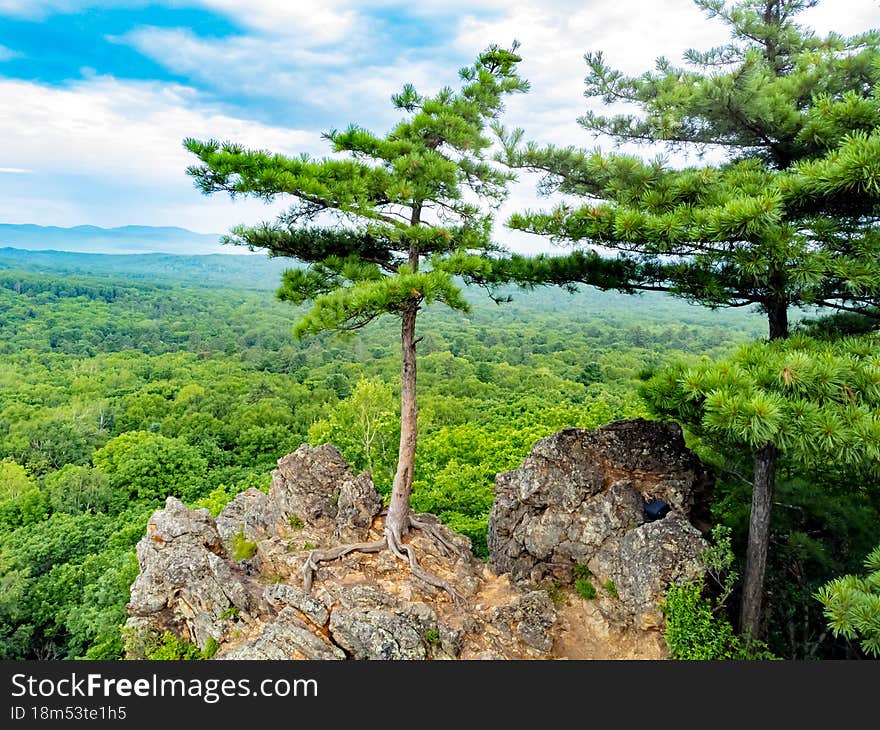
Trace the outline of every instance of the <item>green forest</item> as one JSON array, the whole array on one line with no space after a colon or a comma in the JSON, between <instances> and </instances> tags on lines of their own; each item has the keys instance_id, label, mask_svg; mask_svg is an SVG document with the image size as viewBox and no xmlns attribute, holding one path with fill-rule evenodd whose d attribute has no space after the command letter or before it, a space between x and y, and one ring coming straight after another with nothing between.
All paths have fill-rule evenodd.
<instances>
[{"instance_id":1,"label":"green forest","mask_svg":"<svg viewBox=\"0 0 880 730\"><path fill-rule=\"evenodd\" d=\"M275 460L303 443L333 442L356 469L371 469L379 489L387 495L396 460L399 355L389 321L371 325L354 338L329 336L298 342L290 334L299 311L271 298L274 262L261 257L230 256L214 261L215 283L204 287L201 257L172 257L176 274L167 279L138 257L7 252L0 278L2 486L0 545L3 587L0 610L3 658L119 658L128 589L138 570L133 548L168 493L216 512L239 491L251 486L266 488ZM472 315L430 310L421 347L420 415L422 427L413 500L416 510L433 512L472 539L476 554L485 557L485 533L495 473L517 467L536 440L567 426L596 427L616 419L651 415L639 392L655 371L670 360L709 364L763 333L761 316L753 311L712 311L658 294L628 295L590 291L562 295L545 289L528 292L510 290L511 302L497 305L474 294ZM771 578L776 599L771 601L771 647L783 657L839 656L849 647L826 636L821 604L811 595L829 579L858 570L875 541L880 512L877 481L849 490L842 474L833 489L823 478L822 488L799 476L782 483ZM742 543L748 523L748 486L712 448L694 440L691 446L719 469L713 515ZM247 289L238 282L241 267L265 276Z\"/></svg>"},{"instance_id":2,"label":"green forest","mask_svg":"<svg viewBox=\"0 0 880 730\"><path fill-rule=\"evenodd\" d=\"M371 469L380 492L388 493L397 455L397 395L400 359L389 321L372 325L354 338L326 336L297 343L290 334L299 311L272 299L273 262L262 257L230 256L216 261L216 284L204 288L201 257L175 257L175 270L192 276L143 280L150 261L132 267L131 256L58 255L57 272L51 275L51 254L8 253L0 279L0 329L2 333L2 485L0 549L3 581L0 615L4 658L118 658L129 586L137 571L133 547L144 534L147 518L172 493L188 503L217 511L236 493L250 486L265 487L277 459L304 443L333 442L356 469ZM414 509L436 513L449 525L471 537L478 555L485 556L485 533L495 473L517 467L535 441L565 426L595 427L616 419L647 415L638 387L667 357L721 356L761 331L758 315L712 312L658 295L646 295L649 315L628 296L587 291L569 296L543 290L527 293L511 291L513 302L498 305L476 296L471 316L431 309L420 354L420 438ZM240 288L239 270L264 273L263 287ZM70 274L71 261L93 275ZM839 574L842 566L832 563L828 574Z\"/></svg>"},{"instance_id":3,"label":"green forest","mask_svg":"<svg viewBox=\"0 0 880 730\"><path fill-rule=\"evenodd\" d=\"M333 443L356 470L369 470L387 505L382 539L367 546L409 559L411 571L436 588L449 587L420 568L403 538L426 527L413 513L430 512L471 539L475 555L487 558L487 524L496 473L517 467L537 440L566 427L594 428L622 418L666 419L682 424L688 445L715 471L712 544L704 553L706 582L670 585L663 606L669 655L676 659L850 659L880 656L880 34L818 36L796 22L809 0L695 0L709 20L728 26L730 44L685 54L682 67L662 57L651 70L632 77L610 66L600 51L586 54L586 97L597 102L578 121L588 136L617 142L616 151L538 144L504 117L506 98L530 91L519 71L519 44L489 46L459 72L459 85L427 95L408 83L390 100L402 121L382 135L353 124L324 134L328 157L292 156L213 139L182 139L191 163L185 172L203 194L293 202L275 221L234 228L223 240L253 252L238 256L100 255L0 249L0 658L121 658L128 588L138 571L134 550L150 515L171 495L214 513L249 486L266 490L275 461L303 444ZM492 219L520 171L540 174L539 191L566 201ZM557 245L553 254L515 255L502 245L505 227ZM622 151L638 144L697 154L683 159ZM314 550L307 565L331 559Z\"/></svg>"}]
</instances>

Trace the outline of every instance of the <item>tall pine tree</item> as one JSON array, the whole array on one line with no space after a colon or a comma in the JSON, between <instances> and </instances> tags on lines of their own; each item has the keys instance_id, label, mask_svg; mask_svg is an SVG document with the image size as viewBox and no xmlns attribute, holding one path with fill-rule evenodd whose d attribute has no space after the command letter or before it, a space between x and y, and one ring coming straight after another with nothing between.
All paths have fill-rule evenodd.
<instances>
[{"instance_id":1,"label":"tall pine tree","mask_svg":"<svg viewBox=\"0 0 880 730\"><path fill-rule=\"evenodd\" d=\"M185 147L201 160L187 170L205 194L250 195L269 202L285 195L295 199L291 208L272 223L234 229L227 241L297 260L306 265L285 271L278 297L296 304L311 302L311 308L295 327L299 336L327 331L354 331L388 313L401 319L401 425L398 460L382 541L313 551L303 573L308 588L317 564L354 551L377 551L387 548L410 563L413 572L430 583L454 593L448 585L420 568L411 547L402 540L414 527L442 542L441 534L412 515L410 507L417 439L416 360L418 312L435 301L465 312L468 307L452 277L498 248L490 241L492 216L482 206L497 207L505 198L511 174L485 158L493 141L486 128L500 116L505 95L528 90L527 83L517 76L516 43L510 50L491 45L471 66L461 69L459 89L445 87L433 96L423 96L408 84L392 100L408 116L383 137L355 125L324 135L339 157L315 159L248 150L232 142L185 140Z\"/></svg>"},{"instance_id":2,"label":"tall pine tree","mask_svg":"<svg viewBox=\"0 0 880 730\"><path fill-rule=\"evenodd\" d=\"M749 450L771 442L778 451L783 469L789 480L807 479L822 485L828 498L853 507L878 502L874 486L880 473L880 334L841 337L809 336L799 331L788 338L746 344L733 355L716 362L705 358L693 364L676 363L665 367L643 385L642 393L655 415L673 418L687 425L690 431L713 449L724 453L730 465L748 457ZM834 520L833 514L812 515L800 505L794 509L810 522L811 533L820 533L823 519ZM846 494L836 490L830 475L837 471L845 474ZM783 551L793 535L787 534L778 541ZM777 595L776 616L785 612ZM838 526L839 537L846 543L847 531Z\"/></svg>"},{"instance_id":3,"label":"tall pine tree","mask_svg":"<svg viewBox=\"0 0 880 730\"><path fill-rule=\"evenodd\" d=\"M630 292L663 291L712 307L757 306L766 313L770 340L788 337L790 308L815 307L877 315L880 274L880 34L874 30L848 39L835 34L822 38L794 23L795 15L817 3L810 0L694 0L698 7L730 28L731 43L704 52L687 50L682 66L660 57L654 70L632 77L610 68L601 52L587 54L586 96L611 104L634 104L634 113L607 116L590 111L579 120L588 131L630 143L664 144L670 149L726 153L726 163L674 168L662 157L647 162L636 156L522 143L523 132L498 130L505 142L505 161L513 167L543 173L541 190L587 198L582 206L561 205L549 212L523 212L508 221L512 228L549 237L578 248L568 256L515 257L499 261L476 278L483 283L523 282L571 287L579 283ZM760 634L762 594L778 448L769 441L754 445L753 497L741 617L742 629ZM588 247L611 249L613 257Z\"/></svg>"}]
</instances>

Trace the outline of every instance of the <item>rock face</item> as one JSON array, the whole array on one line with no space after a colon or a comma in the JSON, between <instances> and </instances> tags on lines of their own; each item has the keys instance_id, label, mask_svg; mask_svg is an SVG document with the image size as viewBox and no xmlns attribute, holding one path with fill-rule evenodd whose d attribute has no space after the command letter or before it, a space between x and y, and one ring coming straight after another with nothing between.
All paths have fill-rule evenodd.
<instances>
[{"instance_id":1,"label":"rock face","mask_svg":"<svg viewBox=\"0 0 880 730\"><path fill-rule=\"evenodd\" d=\"M150 628L159 631L169 630L203 647L210 636L218 640L226 634L223 616L249 611L255 602L247 582L238 580L235 568L226 559L223 545L214 520L206 509L190 510L174 497L168 497L165 509L156 512L148 523L146 536L137 544L137 556L141 571L131 587L130 618L127 625L137 635Z\"/></svg>"},{"instance_id":2,"label":"rock face","mask_svg":"<svg viewBox=\"0 0 880 730\"><path fill-rule=\"evenodd\" d=\"M279 460L268 495L253 489L240 493L214 520L206 510L190 510L173 497L151 518L146 536L137 544L140 573L132 587L129 607L127 656L142 657L147 633L170 631L204 649L212 639L219 644L216 659L328 659L537 658L549 656L556 610L546 593L524 590L497 576L471 554L468 539L449 530L428 514L420 517L435 524L460 554L442 556L430 539L417 533L409 539L425 569L449 582L466 600L458 606L446 594L414 577L407 566L387 551L375 554L354 553L319 566L311 593L302 589L302 568L312 550L354 541L382 539L382 503L368 475L354 476L336 449L328 445L316 448L305 446ZM232 558L232 543L243 539L253 543L252 556L237 561Z\"/></svg>"},{"instance_id":3,"label":"rock face","mask_svg":"<svg viewBox=\"0 0 880 730\"><path fill-rule=\"evenodd\" d=\"M498 573L508 573L514 581L538 583L549 578L570 584L577 566L586 566L596 587L607 586L616 619L648 623L660 621L655 607L670 581L695 579L703 575L698 553L705 545L699 530L690 523L702 521L713 479L692 452L686 449L679 426L640 419L616 422L595 430L567 429L538 442L519 469L497 475L488 538L491 565ZM654 520L647 506L657 504L664 503L664 517Z\"/></svg>"},{"instance_id":4,"label":"rock face","mask_svg":"<svg viewBox=\"0 0 880 730\"><path fill-rule=\"evenodd\" d=\"M434 539L416 530L407 538L423 568L453 586L461 602L414 576L407 565L387 550L368 554L355 552L319 565L310 593L303 589L303 568L312 552L348 543L382 540L384 522L381 501L368 474L354 475L334 446L303 447L279 460L268 494L252 489L238 494L215 519L205 510L191 510L172 497L153 515L137 550L140 572L131 589L126 650L130 658L142 658L150 634L168 631L203 648L217 646L216 659L411 659L662 658L665 654L657 616L646 621L669 580L695 578L702 570L696 557L704 542L689 520L697 515L711 481L695 457L685 449L677 427L642 421L616 423L595 431L566 430L538 443L519 470L498 475L489 535L491 567L473 558L468 539L446 528L433 515L418 515L421 522L431 524L454 549L440 550ZM577 565L589 566L598 587L612 579L619 597L602 587L597 601L584 601L569 585ZM649 500L664 500L671 509L645 514Z\"/></svg>"}]
</instances>

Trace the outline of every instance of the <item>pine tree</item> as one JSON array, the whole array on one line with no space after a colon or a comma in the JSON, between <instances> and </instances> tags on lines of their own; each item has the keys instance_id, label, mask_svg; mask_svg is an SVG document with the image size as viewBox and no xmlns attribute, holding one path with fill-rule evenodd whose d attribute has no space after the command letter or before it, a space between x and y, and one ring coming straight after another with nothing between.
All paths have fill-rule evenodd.
<instances>
[{"instance_id":1,"label":"pine tree","mask_svg":"<svg viewBox=\"0 0 880 730\"><path fill-rule=\"evenodd\" d=\"M701 10L730 27L731 43L705 52L687 50L683 66L660 57L654 70L632 78L609 67L601 52L587 54L586 97L636 106L638 113L606 116L590 111L579 120L588 131L630 143L660 143L672 150L727 153L727 162L675 168L662 157L649 161L630 155L522 143L523 132L498 130L505 143L505 161L513 167L544 173L540 190L587 198L583 206L564 204L549 212L526 212L512 216L509 226L578 247L571 255L503 259L476 277L480 283L556 284L568 288L583 284L628 292L661 291L715 308L756 306L766 313L770 340L788 337L791 307L817 307L876 316L880 287L880 35L874 30L849 39L833 34L822 39L793 22L797 13L817 3L809 0L694 0ZM753 502L740 626L755 635L760 632L762 592L778 448L769 441L754 444ZM612 250L616 256L599 253L590 245Z\"/></svg>"},{"instance_id":2,"label":"pine tree","mask_svg":"<svg viewBox=\"0 0 880 730\"><path fill-rule=\"evenodd\" d=\"M829 582L820 589L816 597L823 605L828 624L835 636L842 635L849 640L861 636L861 645L865 653L880 658L880 545L866 557L864 564L868 572L864 577L847 575Z\"/></svg>"},{"instance_id":3,"label":"pine tree","mask_svg":"<svg viewBox=\"0 0 880 730\"><path fill-rule=\"evenodd\" d=\"M418 312L436 301L462 312L469 308L453 278L497 248L491 241L491 217L480 204L496 207L504 200L512 175L485 157L493 141L486 128L498 118L506 95L527 90L527 83L516 75L517 43L510 50L491 45L472 65L460 70L461 88L443 87L435 96L423 96L409 83L391 100L408 115L383 137L355 125L325 135L337 157L314 159L248 150L232 142L185 140L185 147L201 161L187 170L205 194L250 195L266 201L290 195L296 202L274 222L234 229L227 241L297 260L305 265L285 271L278 297L295 304L312 303L294 331L300 336L328 331L352 332L389 313L401 319L401 424L398 460L382 541L313 552L304 570L307 588L317 564L356 550L373 552L388 548L411 565L413 572L427 581L454 593L447 584L419 568L412 548L402 541L412 527L421 530L442 542L439 532L412 516L410 507L417 439L416 360Z\"/></svg>"},{"instance_id":4,"label":"pine tree","mask_svg":"<svg viewBox=\"0 0 880 730\"><path fill-rule=\"evenodd\" d=\"M673 365L662 370L644 385L642 393L656 415L673 418L687 425L692 432L732 455L763 450L768 444L787 461L790 469L809 475L835 463L848 471L858 485L859 474L876 476L880 471L880 338L875 334L841 338L814 338L800 333L766 343L758 342L742 347L733 357L717 362L705 361L697 366ZM755 520L753 501L750 530Z\"/></svg>"},{"instance_id":5,"label":"pine tree","mask_svg":"<svg viewBox=\"0 0 880 730\"><path fill-rule=\"evenodd\" d=\"M788 338L743 345L733 356L717 362L704 357L698 365L676 364L665 367L644 384L642 394L657 415L674 417L700 436L731 451L758 447L770 441L797 469L809 473L834 463L856 474L880 474L880 335L872 334L841 338L819 338L797 333Z\"/></svg>"}]
</instances>

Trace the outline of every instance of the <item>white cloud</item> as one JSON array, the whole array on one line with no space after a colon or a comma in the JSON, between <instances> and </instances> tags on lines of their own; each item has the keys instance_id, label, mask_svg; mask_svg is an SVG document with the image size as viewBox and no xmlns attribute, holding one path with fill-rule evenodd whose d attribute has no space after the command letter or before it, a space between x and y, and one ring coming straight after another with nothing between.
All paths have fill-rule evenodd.
<instances>
[{"instance_id":1,"label":"white cloud","mask_svg":"<svg viewBox=\"0 0 880 730\"><path fill-rule=\"evenodd\" d=\"M194 188L184 169L195 160L181 145L183 137L234 139L250 146L294 154L301 152L318 154L327 149L316 132L273 127L256 122L233 118L201 104L197 93L190 88L152 82L126 82L101 76L60 89L30 82L0 79L0 136L4 141L2 163L6 169L29 170L54 194L43 193L39 185L18 186L0 195L0 220L62 225L89 223L106 226L133 223L190 226L197 230L219 233L236 223L268 215L267 206L255 201L233 202L221 197L203 198ZM107 191L97 200L90 190ZM58 188L58 179L68 180L67 188ZM58 201L58 194L68 196L68 201Z\"/></svg>"},{"instance_id":2,"label":"white cloud","mask_svg":"<svg viewBox=\"0 0 880 730\"><path fill-rule=\"evenodd\" d=\"M113 40L128 44L175 72L207 85L215 92L230 98L243 97L272 99L274 104L289 105L292 120L306 112L316 112L327 120L327 126L343 127L353 121L368 125L389 125L396 116L389 99L406 81L429 89L439 85L438 80L453 81L456 68L444 68L433 59L420 57L417 50L405 50L393 63L386 65L371 63L370 45L376 36L365 30L347 40L345 46L314 48L293 42L288 38L245 36L225 38L205 38L195 35L191 30L142 27Z\"/></svg>"},{"instance_id":3,"label":"white cloud","mask_svg":"<svg viewBox=\"0 0 880 730\"><path fill-rule=\"evenodd\" d=\"M588 51L603 50L607 61L613 66L634 74L652 67L657 56L665 54L677 60L688 46L711 46L725 41L725 34L714 29L688 0L657 0L649 4L632 0L618 0L614 2L579 3L575 8L531 2L517 3L503 19L466 18L455 44L463 50L479 49L490 42L506 43L515 38L520 39L523 59L519 72L531 82L532 89L526 97L514 99L508 105L508 116L516 126L523 126L531 139L560 144L593 144L575 121L587 108L583 81L588 70L582 56Z\"/></svg>"},{"instance_id":4,"label":"white cloud","mask_svg":"<svg viewBox=\"0 0 880 730\"><path fill-rule=\"evenodd\" d=\"M351 57L344 52L330 48L322 51L310 50L307 44L293 44L287 39L240 35L227 38L204 38L185 28L140 27L122 36L110 38L114 42L125 43L177 73L201 81L208 81L214 89L231 94L257 94L276 95L280 98L306 99L305 91L313 85L320 85L325 76L313 72L318 67L350 71Z\"/></svg>"},{"instance_id":5,"label":"white cloud","mask_svg":"<svg viewBox=\"0 0 880 730\"><path fill-rule=\"evenodd\" d=\"M60 9L68 9L75 4L69 0L0 0L0 15L28 18L37 18L45 16L48 12Z\"/></svg>"},{"instance_id":6,"label":"white cloud","mask_svg":"<svg viewBox=\"0 0 880 730\"><path fill-rule=\"evenodd\" d=\"M0 139L4 140L0 166L0 220L62 225L85 223L108 226L130 223L180 225L203 231L222 232L234 223L271 218L273 209L253 200L232 202L221 196L201 197L183 171L193 160L180 146L183 136L226 138L282 152L324 154L328 148L320 138L322 128L302 128L302 107L310 104L340 128L354 120L382 131L398 117L387 99L406 80L428 93L455 79L456 63L449 64L450 55L467 64L486 44L522 41L522 75L532 82L532 92L509 100L505 124L524 127L529 138L544 142L590 146L595 143L575 122L588 106L583 96L584 51L603 49L610 64L632 74L651 68L658 54L678 61L686 47L704 48L727 41L726 29L716 22L708 22L690 0L562 0L558 2L485 0L427 0L415 4L391 0L335 0L309 5L291 0L164 0L167 7L201 7L225 14L245 30L227 38L199 37L196 29L138 28L118 38L181 75L228 98L270 96L290 105L289 129L239 118L210 105L190 86L94 77L60 88L0 78ZM877 0L827 0L802 16L802 22L823 34L832 28L849 35L877 23ZM446 60L424 47L403 47L388 35L380 16L401 20L401 9L427 27L434 23L445 32L452 17L456 32L439 40ZM90 6L147 6L147 0L0 0L0 15L39 18L54 10L72 12ZM535 176L522 176L498 217L501 222L514 210L548 205L534 196ZM509 233L499 226L498 237L521 251L547 245L537 239ZM394 47L382 48L381 61L375 46L394 40Z\"/></svg>"},{"instance_id":7,"label":"white cloud","mask_svg":"<svg viewBox=\"0 0 880 730\"><path fill-rule=\"evenodd\" d=\"M290 0L196 0L201 6L223 13L243 26L271 35L281 35L296 39L298 43L311 46L344 40L357 31L368 13L384 13L390 16L403 10L411 17L430 19L441 13L447 15L455 13L502 12L510 5L503 0L421 0L414 2L407 0L324 0L319 3L309 3ZM575 6L573 0L563 0L563 4ZM187 4L185 0L177 0L177 4Z\"/></svg>"},{"instance_id":8,"label":"white cloud","mask_svg":"<svg viewBox=\"0 0 880 730\"><path fill-rule=\"evenodd\" d=\"M586 144L591 142L574 121L588 108L583 93L587 68L582 56L589 51L602 50L609 65L631 75L653 68L656 57L665 56L674 63L681 62L683 52L691 46L700 50L729 42L728 28L718 21L709 21L691 0L609 0L573 3L528 0L511 5L508 12L497 18L465 17L454 44L463 52L473 53L490 42L506 43L515 37L521 41L523 60L520 71L532 83L532 90L527 96L510 101L508 117L527 129L531 138L546 142ZM823 35L833 29L847 35L861 31L878 22L878 0L827 0L802 15L800 22Z\"/></svg>"},{"instance_id":9,"label":"white cloud","mask_svg":"<svg viewBox=\"0 0 880 730\"><path fill-rule=\"evenodd\" d=\"M29 169L20 168L4 167L0 167L0 173L5 174L29 174L33 171Z\"/></svg>"},{"instance_id":10,"label":"white cloud","mask_svg":"<svg viewBox=\"0 0 880 730\"><path fill-rule=\"evenodd\" d=\"M800 25L815 29L819 35L825 35L832 30L846 36L859 34L870 28L880 29L880 3L876 0L825 0L815 7L805 11L800 17L798 21Z\"/></svg>"},{"instance_id":11,"label":"white cloud","mask_svg":"<svg viewBox=\"0 0 880 730\"><path fill-rule=\"evenodd\" d=\"M528 139L551 144L610 148L609 140L596 140L575 121L589 108L601 109L601 103L583 98L587 67L582 55L589 51L602 50L609 65L631 75L652 69L657 56L666 56L674 63L681 62L683 52L690 47L704 49L729 42L728 29L717 21L708 21L690 0L623 0L568 3L546 3L530 0L509 5L509 11L498 17L465 16L454 44L463 53L473 53L491 42L506 44L515 37L522 43L520 73L532 83L530 93L509 100L504 121L507 126L523 127ZM834 30L846 35L860 32L878 22L877 0L828 0L802 15L800 22L822 35ZM547 250L547 240L503 229L502 223L515 211L550 208L562 198L539 199L534 192L539 176L522 173L506 204L498 211L496 236L518 252ZM647 148L627 144L621 150L651 157L663 151L661 147ZM684 156L669 156L674 161L685 162Z\"/></svg>"},{"instance_id":12,"label":"white cloud","mask_svg":"<svg viewBox=\"0 0 880 730\"><path fill-rule=\"evenodd\" d=\"M232 118L200 104L197 92L187 87L156 82L125 82L109 77L94 77L62 89L18 80L0 80L0 93L5 109L0 112L0 135L5 141L4 158L11 166L37 170L51 169L58 172L88 174L99 173L122 177L137 174L141 179L161 181L172 179L187 165L189 155L180 145L185 136L209 136L235 139L254 146L266 146L283 151L312 151L319 146L319 135L310 131L279 129L256 122Z\"/></svg>"},{"instance_id":13,"label":"white cloud","mask_svg":"<svg viewBox=\"0 0 880 730\"><path fill-rule=\"evenodd\" d=\"M353 27L357 14L356 9L357 3L326 1L318 3L298 2L294 0L250 0L246 3L239 0L200 0L201 5L232 17L245 27L272 35L281 35L298 38L303 45L309 46L332 43L343 40Z\"/></svg>"}]
</instances>

